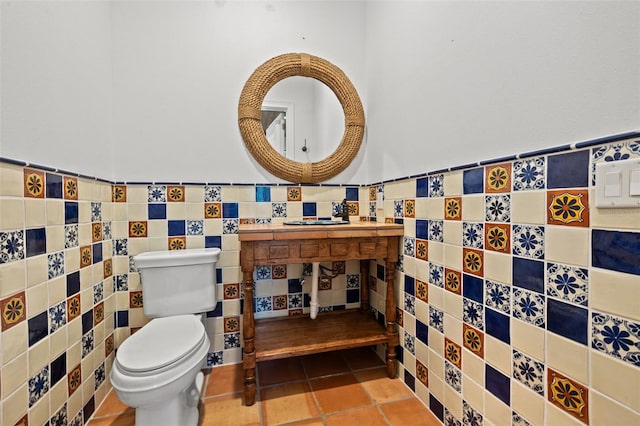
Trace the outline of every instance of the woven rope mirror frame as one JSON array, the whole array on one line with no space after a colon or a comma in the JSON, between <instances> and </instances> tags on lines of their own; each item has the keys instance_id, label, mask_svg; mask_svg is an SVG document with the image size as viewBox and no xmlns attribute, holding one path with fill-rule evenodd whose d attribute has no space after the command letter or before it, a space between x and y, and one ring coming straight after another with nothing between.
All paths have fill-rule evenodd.
<instances>
[{"instance_id":1,"label":"woven rope mirror frame","mask_svg":"<svg viewBox=\"0 0 640 426\"><path fill-rule=\"evenodd\" d=\"M359 151L363 138L365 121L363 108L356 90L346 75L337 67L324 59L304 53L289 53L274 57L261 65L254 71L245 84L241 94L238 106L238 121L241 134L247 148L256 161L273 175L292 183L316 183L324 181L339 174L348 166ZM261 109L263 101L270 88L283 79L292 76L302 76L314 78L325 84L334 92L343 108L345 119L345 129L341 142L335 151L323 160L316 162L297 162L286 158L273 148L267 139L261 124Z\"/></svg>"}]
</instances>

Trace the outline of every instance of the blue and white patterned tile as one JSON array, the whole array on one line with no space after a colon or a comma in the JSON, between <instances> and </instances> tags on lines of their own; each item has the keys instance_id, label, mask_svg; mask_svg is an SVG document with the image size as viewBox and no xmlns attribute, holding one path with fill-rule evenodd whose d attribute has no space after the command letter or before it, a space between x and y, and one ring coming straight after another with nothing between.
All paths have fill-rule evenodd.
<instances>
[{"instance_id":1,"label":"blue and white patterned tile","mask_svg":"<svg viewBox=\"0 0 640 426\"><path fill-rule=\"evenodd\" d=\"M462 426L462 425L461 421L454 416L455 415L445 407L444 414L444 425L447 426Z\"/></svg>"},{"instance_id":2,"label":"blue and white patterned tile","mask_svg":"<svg viewBox=\"0 0 640 426\"><path fill-rule=\"evenodd\" d=\"M114 276L114 291L118 292L123 291L128 291L128 275L126 274L119 274Z\"/></svg>"},{"instance_id":3,"label":"blue and white patterned tile","mask_svg":"<svg viewBox=\"0 0 640 426\"><path fill-rule=\"evenodd\" d=\"M487 280L485 284L485 305L506 314L510 314L511 310L510 308L511 304L511 287L507 285Z\"/></svg>"},{"instance_id":4,"label":"blue and white patterned tile","mask_svg":"<svg viewBox=\"0 0 640 426\"><path fill-rule=\"evenodd\" d=\"M629 320L598 312L592 312L592 347L597 350L635 366L640 368L640 324Z\"/></svg>"},{"instance_id":5,"label":"blue and white patterned tile","mask_svg":"<svg viewBox=\"0 0 640 426\"><path fill-rule=\"evenodd\" d=\"M513 287L513 316L516 318L537 326L543 328L545 327L545 303L544 296L537 293Z\"/></svg>"},{"instance_id":6,"label":"blue and white patterned tile","mask_svg":"<svg viewBox=\"0 0 640 426\"><path fill-rule=\"evenodd\" d=\"M84 422L83 421L83 412L81 409L69 422L68 426L83 426Z\"/></svg>"},{"instance_id":7,"label":"blue and white patterned tile","mask_svg":"<svg viewBox=\"0 0 640 426\"><path fill-rule=\"evenodd\" d=\"M112 228L111 221L104 221L102 224L103 236L103 240L108 240L112 239Z\"/></svg>"},{"instance_id":8,"label":"blue and white patterned tile","mask_svg":"<svg viewBox=\"0 0 640 426\"><path fill-rule=\"evenodd\" d=\"M135 264L135 262L133 258L133 256L128 256L128 269L129 273L139 273L139 271Z\"/></svg>"},{"instance_id":9,"label":"blue and white patterned tile","mask_svg":"<svg viewBox=\"0 0 640 426\"><path fill-rule=\"evenodd\" d=\"M227 235L232 234L238 234L239 228L239 219L223 219L223 234Z\"/></svg>"},{"instance_id":10,"label":"blue and white patterned tile","mask_svg":"<svg viewBox=\"0 0 640 426\"><path fill-rule=\"evenodd\" d=\"M430 220L429 223L428 235L429 241L439 242L443 242L443 234L444 220Z\"/></svg>"},{"instance_id":11,"label":"blue and white patterned tile","mask_svg":"<svg viewBox=\"0 0 640 426\"><path fill-rule=\"evenodd\" d=\"M113 242L113 256L127 256L128 254L128 239L124 238L126 239L115 239Z\"/></svg>"},{"instance_id":12,"label":"blue and white patterned tile","mask_svg":"<svg viewBox=\"0 0 640 426\"><path fill-rule=\"evenodd\" d=\"M213 185L205 185L204 190L204 202L220 202L222 201L221 196L221 186Z\"/></svg>"},{"instance_id":13,"label":"blue and white patterned tile","mask_svg":"<svg viewBox=\"0 0 640 426\"><path fill-rule=\"evenodd\" d=\"M521 191L543 189L545 188L545 157L537 157L529 159L514 162L513 171L513 191Z\"/></svg>"},{"instance_id":14,"label":"blue and white patterned tile","mask_svg":"<svg viewBox=\"0 0 640 426\"><path fill-rule=\"evenodd\" d=\"M484 229L483 223L469 222L463 222L463 246L472 248L483 249Z\"/></svg>"},{"instance_id":15,"label":"blue and white patterned tile","mask_svg":"<svg viewBox=\"0 0 640 426\"><path fill-rule=\"evenodd\" d=\"M415 336L414 336L406 331L404 331L404 342L403 346L405 350L406 350L413 355L415 355Z\"/></svg>"},{"instance_id":16,"label":"blue and white patterned tile","mask_svg":"<svg viewBox=\"0 0 640 426\"><path fill-rule=\"evenodd\" d=\"M92 329L82 336L82 357L83 359L94 350L94 333L93 329Z\"/></svg>"},{"instance_id":17,"label":"blue and white patterned tile","mask_svg":"<svg viewBox=\"0 0 640 426\"><path fill-rule=\"evenodd\" d=\"M484 309L483 305L472 300L464 297L463 302L463 321L468 324L473 326L478 329L484 331Z\"/></svg>"},{"instance_id":18,"label":"blue and white patterned tile","mask_svg":"<svg viewBox=\"0 0 640 426\"><path fill-rule=\"evenodd\" d=\"M18 231L0 232L0 264L21 260L25 258L25 238L23 229Z\"/></svg>"},{"instance_id":19,"label":"blue and white patterned tile","mask_svg":"<svg viewBox=\"0 0 640 426\"><path fill-rule=\"evenodd\" d=\"M532 426L526 419L514 411L512 413L512 426Z\"/></svg>"},{"instance_id":20,"label":"blue and white patterned tile","mask_svg":"<svg viewBox=\"0 0 640 426\"><path fill-rule=\"evenodd\" d=\"M186 226L187 236L200 236L204 235L204 220L187 220L186 222Z\"/></svg>"},{"instance_id":21,"label":"blue and white patterned tile","mask_svg":"<svg viewBox=\"0 0 640 426\"><path fill-rule=\"evenodd\" d=\"M468 426L483 426L483 415L478 411L471 406L467 401L463 400L463 425Z\"/></svg>"},{"instance_id":22,"label":"blue and white patterned tile","mask_svg":"<svg viewBox=\"0 0 640 426\"><path fill-rule=\"evenodd\" d=\"M216 351L214 352L209 352L207 355L207 367L217 366L218 365L222 365L223 363L223 351Z\"/></svg>"},{"instance_id":23,"label":"blue and white patterned tile","mask_svg":"<svg viewBox=\"0 0 640 426\"><path fill-rule=\"evenodd\" d=\"M63 301L49 308L49 319L50 323L49 332L51 334L66 324L66 301Z\"/></svg>"},{"instance_id":24,"label":"blue and white patterned tile","mask_svg":"<svg viewBox=\"0 0 640 426\"><path fill-rule=\"evenodd\" d=\"M271 279L272 275L271 276L272 269L270 266L266 265L259 265L255 267L255 275L256 275L255 279L258 280L267 280Z\"/></svg>"},{"instance_id":25,"label":"blue and white patterned tile","mask_svg":"<svg viewBox=\"0 0 640 426\"><path fill-rule=\"evenodd\" d=\"M65 249L69 248L78 247L79 245L78 233L79 225L77 224L71 224L69 225L65 225L64 229L65 231L65 246L64 244Z\"/></svg>"},{"instance_id":26,"label":"blue and white patterned tile","mask_svg":"<svg viewBox=\"0 0 640 426\"><path fill-rule=\"evenodd\" d=\"M445 360L445 379L446 383L459 393L461 392L462 384L462 374L460 370L452 364L449 361Z\"/></svg>"},{"instance_id":27,"label":"blue and white patterned tile","mask_svg":"<svg viewBox=\"0 0 640 426\"><path fill-rule=\"evenodd\" d=\"M431 305L429 305L429 326L438 330L440 333L444 333L444 326L443 321L444 317L444 313Z\"/></svg>"},{"instance_id":28,"label":"blue and white patterned tile","mask_svg":"<svg viewBox=\"0 0 640 426\"><path fill-rule=\"evenodd\" d=\"M256 218L256 224L268 224L272 223L272 219L270 218Z\"/></svg>"},{"instance_id":29,"label":"blue and white patterned tile","mask_svg":"<svg viewBox=\"0 0 640 426\"><path fill-rule=\"evenodd\" d=\"M100 302L104 299L104 284L101 280L101 282L97 283L93 286L93 299L94 299L93 303L96 304Z\"/></svg>"},{"instance_id":30,"label":"blue and white patterned tile","mask_svg":"<svg viewBox=\"0 0 640 426\"><path fill-rule=\"evenodd\" d=\"M396 266L396 271L401 273L404 272L404 253L403 255L402 253L398 255L398 260Z\"/></svg>"},{"instance_id":31,"label":"blue and white patterned tile","mask_svg":"<svg viewBox=\"0 0 640 426\"><path fill-rule=\"evenodd\" d=\"M285 202L275 202L273 203L272 204L272 218L286 218L287 216L287 203Z\"/></svg>"},{"instance_id":32,"label":"blue and white patterned tile","mask_svg":"<svg viewBox=\"0 0 640 426\"><path fill-rule=\"evenodd\" d=\"M545 371L544 364L514 349L513 352L513 377L529 388L544 397L545 381Z\"/></svg>"},{"instance_id":33,"label":"blue and white patterned tile","mask_svg":"<svg viewBox=\"0 0 640 426\"><path fill-rule=\"evenodd\" d=\"M544 245L545 238L544 227L532 225L512 225L512 250L514 255L536 259L543 259L545 254Z\"/></svg>"},{"instance_id":34,"label":"blue and white patterned tile","mask_svg":"<svg viewBox=\"0 0 640 426\"><path fill-rule=\"evenodd\" d=\"M64 265L65 265L64 256L64 251L52 253L47 255L48 267L48 279L52 279L64 275L65 270Z\"/></svg>"},{"instance_id":35,"label":"blue and white patterned tile","mask_svg":"<svg viewBox=\"0 0 640 426\"><path fill-rule=\"evenodd\" d=\"M404 236L406 237L403 237L403 251L404 255L412 257L415 257L415 239L416 238Z\"/></svg>"},{"instance_id":36,"label":"blue and white patterned tile","mask_svg":"<svg viewBox=\"0 0 640 426\"><path fill-rule=\"evenodd\" d=\"M485 195L485 219L489 222L510 222L510 214L511 202L509 194L498 194L494 195Z\"/></svg>"},{"instance_id":37,"label":"blue and white patterned tile","mask_svg":"<svg viewBox=\"0 0 640 426\"><path fill-rule=\"evenodd\" d=\"M102 221L102 203L100 202L91 202L91 222L98 222Z\"/></svg>"},{"instance_id":38,"label":"blue and white patterned tile","mask_svg":"<svg viewBox=\"0 0 640 426\"><path fill-rule=\"evenodd\" d=\"M270 296L266 296L268 297L256 297L255 300L255 311L256 313L263 312L269 312L273 310L272 301L272 297Z\"/></svg>"},{"instance_id":39,"label":"blue and white patterned tile","mask_svg":"<svg viewBox=\"0 0 640 426\"><path fill-rule=\"evenodd\" d=\"M393 217L396 218L400 218L404 217L404 201L402 200L394 200L394 206Z\"/></svg>"},{"instance_id":40,"label":"blue and white patterned tile","mask_svg":"<svg viewBox=\"0 0 640 426\"><path fill-rule=\"evenodd\" d=\"M49 424L52 426L67 426L68 424L67 407L67 403L65 402L61 408L51 417Z\"/></svg>"},{"instance_id":41,"label":"blue and white patterned tile","mask_svg":"<svg viewBox=\"0 0 640 426\"><path fill-rule=\"evenodd\" d=\"M429 197L444 197L444 177L443 173L438 175L428 176L429 186Z\"/></svg>"},{"instance_id":42,"label":"blue and white patterned tile","mask_svg":"<svg viewBox=\"0 0 640 426\"><path fill-rule=\"evenodd\" d=\"M405 292L404 297L404 302L403 307L404 311L413 315L415 315L415 297Z\"/></svg>"},{"instance_id":43,"label":"blue and white patterned tile","mask_svg":"<svg viewBox=\"0 0 640 426\"><path fill-rule=\"evenodd\" d=\"M588 269L549 262L547 265L547 295L565 300L579 305L588 306L589 280Z\"/></svg>"},{"instance_id":44,"label":"blue and white patterned tile","mask_svg":"<svg viewBox=\"0 0 640 426\"><path fill-rule=\"evenodd\" d=\"M347 286L345 287L348 289L359 289L360 287L360 275L358 274L347 274L346 277Z\"/></svg>"},{"instance_id":45,"label":"blue and white patterned tile","mask_svg":"<svg viewBox=\"0 0 640 426\"><path fill-rule=\"evenodd\" d=\"M290 293L292 294L288 294L288 305L290 309L303 308L303 293Z\"/></svg>"},{"instance_id":46,"label":"blue and white patterned tile","mask_svg":"<svg viewBox=\"0 0 640 426\"><path fill-rule=\"evenodd\" d=\"M369 202L369 216L373 218L374 218L377 216L376 203L377 202Z\"/></svg>"},{"instance_id":47,"label":"blue and white patterned tile","mask_svg":"<svg viewBox=\"0 0 640 426\"><path fill-rule=\"evenodd\" d=\"M94 388L96 391L103 382L104 382L105 378L105 365L103 361L94 371L94 378L95 384Z\"/></svg>"},{"instance_id":48,"label":"blue and white patterned tile","mask_svg":"<svg viewBox=\"0 0 640 426\"><path fill-rule=\"evenodd\" d=\"M50 385L49 372L49 367L48 365L39 371L32 377L28 380L29 400L29 407L31 407L43 397L49 390Z\"/></svg>"},{"instance_id":49,"label":"blue and white patterned tile","mask_svg":"<svg viewBox=\"0 0 640 426\"><path fill-rule=\"evenodd\" d=\"M444 274L444 266L431 262L429 262L429 283L436 286L440 288L444 288L444 282L443 278Z\"/></svg>"},{"instance_id":50,"label":"blue and white patterned tile","mask_svg":"<svg viewBox=\"0 0 640 426\"><path fill-rule=\"evenodd\" d=\"M633 158L640 158L640 140L636 140L634 141L629 141L605 145L592 148L592 171L591 175L592 185L595 185L595 168L597 163L606 162L625 160Z\"/></svg>"},{"instance_id":51,"label":"blue and white patterned tile","mask_svg":"<svg viewBox=\"0 0 640 426\"><path fill-rule=\"evenodd\" d=\"M224 336L224 348L225 350L235 348L239 348L240 346L240 332L235 332L233 333L225 333Z\"/></svg>"},{"instance_id":52,"label":"blue and white patterned tile","mask_svg":"<svg viewBox=\"0 0 640 426\"><path fill-rule=\"evenodd\" d=\"M156 202L154 203L163 202L167 201L166 195L167 189L166 185L150 185L147 187L148 191L148 202Z\"/></svg>"}]
</instances>

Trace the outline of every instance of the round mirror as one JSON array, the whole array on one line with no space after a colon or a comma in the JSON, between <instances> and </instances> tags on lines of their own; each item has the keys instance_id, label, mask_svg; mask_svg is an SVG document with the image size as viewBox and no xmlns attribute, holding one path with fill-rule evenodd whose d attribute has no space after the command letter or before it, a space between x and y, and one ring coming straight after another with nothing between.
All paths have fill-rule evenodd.
<instances>
[{"instance_id":1,"label":"round mirror","mask_svg":"<svg viewBox=\"0 0 640 426\"><path fill-rule=\"evenodd\" d=\"M249 151L259 164L277 177L291 182L304 183L317 183L333 177L345 169L357 154L363 138L365 121L363 108L357 92L345 74L337 67L324 59L304 53L300 54L291 53L274 57L257 68L247 81L242 91L238 107L238 123L244 141ZM262 121L262 106L268 92L278 82L292 76L310 77L323 83L334 93L342 107L344 123L344 131L338 147L326 157L317 161L295 161L285 157L267 140Z\"/></svg>"}]
</instances>

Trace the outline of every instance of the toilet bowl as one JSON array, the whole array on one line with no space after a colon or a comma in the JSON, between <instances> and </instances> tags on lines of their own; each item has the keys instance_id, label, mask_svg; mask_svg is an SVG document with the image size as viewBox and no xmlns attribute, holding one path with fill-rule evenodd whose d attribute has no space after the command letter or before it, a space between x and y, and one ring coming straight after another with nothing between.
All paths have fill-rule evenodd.
<instances>
[{"instance_id":1,"label":"toilet bowl","mask_svg":"<svg viewBox=\"0 0 640 426\"><path fill-rule=\"evenodd\" d=\"M196 425L198 421L198 403L203 381L203 374L201 370L205 365L210 343L203 325L199 316L186 314L177 316L153 319L136 333L125 340L118 350L111 374L111 382L120 400L125 404L136 408L136 426L159 425Z\"/></svg>"}]
</instances>

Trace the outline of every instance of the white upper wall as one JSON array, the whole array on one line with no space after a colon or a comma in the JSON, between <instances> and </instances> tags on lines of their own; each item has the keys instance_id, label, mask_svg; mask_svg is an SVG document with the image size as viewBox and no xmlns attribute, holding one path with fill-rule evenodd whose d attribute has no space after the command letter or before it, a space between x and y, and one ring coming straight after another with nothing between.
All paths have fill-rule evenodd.
<instances>
[{"instance_id":1,"label":"white upper wall","mask_svg":"<svg viewBox=\"0 0 640 426\"><path fill-rule=\"evenodd\" d=\"M390 1L369 3L367 10L367 107L369 152L368 165L373 182L590 139L640 128L640 2L563 2L557 1L519 2Z\"/></svg>"}]
</instances>

